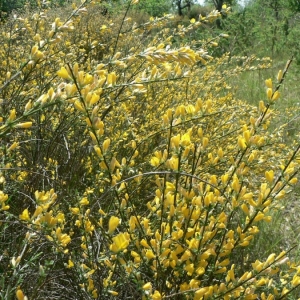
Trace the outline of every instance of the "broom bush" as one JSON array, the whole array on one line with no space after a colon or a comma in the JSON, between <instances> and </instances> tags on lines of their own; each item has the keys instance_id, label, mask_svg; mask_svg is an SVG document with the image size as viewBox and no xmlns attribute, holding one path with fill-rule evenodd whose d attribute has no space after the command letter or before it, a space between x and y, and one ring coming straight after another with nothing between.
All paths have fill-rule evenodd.
<instances>
[{"instance_id":1,"label":"broom bush","mask_svg":"<svg viewBox=\"0 0 300 300\"><path fill-rule=\"evenodd\" d=\"M299 167L299 138L286 145L284 141L284 124L270 129L276 122L275 102L280 101L280 89L292 62L292 58L276 78L265 80L266 96L254 106L236 98L229 84L243 72L251 72L271 66L268 58L222 56L214 59L210 54L211 48L218 46L218 41L228 36L224 33L199 42L190 39L194 32L204 30L202 25L214 22L221 14L216 11L182 26L172 15L154 18L138 25L131 16L129 9L139 1L133 1L117 14L103 16L101 4L96 1L82 1L62 10L48 9L43 2L33 13L17 13L2 25L0 55L2 62L0 67L1 163L0 175L1 227L0 291L1 299L263 299L295 299L300 282L300 264L291 258L292 248L276 253L254 253L247 251L260 233L259 225L271 221L273 212L281 208L296 184ZM223 13L228 13L230 9L224 6Z\"/></svg>"}]
</instances>

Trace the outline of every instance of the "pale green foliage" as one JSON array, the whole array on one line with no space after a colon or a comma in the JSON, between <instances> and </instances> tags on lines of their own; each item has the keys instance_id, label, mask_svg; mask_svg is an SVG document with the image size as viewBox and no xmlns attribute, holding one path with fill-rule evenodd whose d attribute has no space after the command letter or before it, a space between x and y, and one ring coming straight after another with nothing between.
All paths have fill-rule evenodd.
<instances>
[{"instance_id":1,"label":"pale green foliage","mask_svg":"<svg viewBox=\"0 0 300 300\"><path fill-rule=\"evenodd\" d=\"M148 0L146 1L140 1L138 5L136 5L135 9L154 17L160 17L167 13L170 13L171 8L172 4L171 5L171 0Z\"/></svg>"}]
</instances>

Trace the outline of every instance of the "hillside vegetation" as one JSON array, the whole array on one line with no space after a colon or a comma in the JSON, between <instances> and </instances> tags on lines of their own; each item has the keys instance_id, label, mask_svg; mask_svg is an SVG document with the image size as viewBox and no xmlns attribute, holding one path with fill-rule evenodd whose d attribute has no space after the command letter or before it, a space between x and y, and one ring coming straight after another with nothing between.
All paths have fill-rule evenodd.
<instances>
[{"instance_id":1,"label":"hillside vegetation","mask_svg":"<svg viewBox=\"0 0 300 300\"><path fill-rule=\"evenodd\" d=\"M292 127L298 116L298 108L280 104L288 91L289 75L296 76L294 57L287 55L285 63L274 72L271 58L224 51L233 40L224 22L230 22L230 8L223 4L222 12L215 11L190 19L181 19L170 14L159 17L143 16L143 23L134 7L138 1L127 2L115 12L105 11L101 2L87 0L57 8L38 2L36 7L14 12L1 24L0 109L1 164L0 171L0 248L0 293L1 299L216 299L298 299L300 282L299 247L291 225L283 220L284 209L297 201L297 186L300 156L299 132ZM259 75L257 86L263 90L256 100L247 98L251 76ZM223 17L221 28L215 28L215 21ZM271 69L274 74L264 77Z\"/></svg>"}]
</instances>

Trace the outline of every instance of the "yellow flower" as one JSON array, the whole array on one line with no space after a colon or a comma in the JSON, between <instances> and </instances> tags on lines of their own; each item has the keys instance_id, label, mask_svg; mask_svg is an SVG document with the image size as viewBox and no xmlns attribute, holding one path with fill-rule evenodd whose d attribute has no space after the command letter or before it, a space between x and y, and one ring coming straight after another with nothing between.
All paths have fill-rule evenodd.
<instances>
[{"instance_id":1,"label":"yellow flower","mask_svg":"<svg viewBox=\"0 0 300 300\"><path fill-rule=\"evenodd\" d=\"M295 275L293 278L292 282L292 286L295 286L293 287L298 286L300 285L300 277Z\"/></svg>"},{"instance_id":2,"label":"yellow flower","mask_svg":"<svg viewBox=\"0 0 300 300\"><path fill-rule=\"evenodd\" d=\"M15 125L15 128L21 128L26 129L31 127L32 126L32 122L23 122L25 123L20 123Z\"/></svg>"},{"instance_id":3,"label":"yellow flower","mask_svg":"<svg viewBox=\"0 0 300 300\"><path fill-rule=\"evenodd\" d=\"M117 296L118 294L118 292L110 290L107 291L114 296Z\"/></svg>"},{"instance_id":4,"label":"yellow flower","mask_svg":"<svg viewBox=\"0 0 300 300\"><path fill-rule=\"evenodd\" d=\"M82 112L85 112L85 110L83 106L82 105L79 100L76 100L74 103L74 107L78 110Z\"/></svg>"},{"instance_id":5,"label":"yellow flower","mask_svg":"<svg viewBox=\"0 0 300 300\"><path fill-rule=\"evenodd\" d=\"M30 219L29 213L28 209L26 209L21 213L23 214L19 215L19 218L24 221L29 221Z\"/></svg>"},{"instance_id":6,"label":"yellow flower","mask_svg":"<svg viewBox=\"0 0 300 300\"><path fill-rule=\"evenodd\" d=\"M90 105L93 105L97 103L100 99L100 95L96 94L93 94L90 100Z\"/></svg>"},{"instance_id":7,"label":"yellow flower","mask_svg":"<svg viewBox=\"0 0 300 300\"><path fill-rule=\"evenodd\" d=\"M272 89L272 79L268 79L264 81L266 82L265 83L268 88Z\"/></svg>"},{"instance_id":8,"label":"yellow flower","mask_svg":"<svg viewBox=\"0 0 300 300\"><path fill-rule=\"evenodd\" d=\"M74 262L73 264L72 260L68 260L68 263L67 268L70 268L74 267Z\"/></svg>"},{"instance_id":9,"label":"yellow flower","mask_svg":"<svg viewBox=\"0 0 300 300\"><path fill-rule=\"evenodd\" d=\"M202 140L202 144L203 148L206 148L209 142L208 138L206 137L205 136Z\"/></svg>"},{"instance_id":10,"label":"yellow flower","mask_svg":"<svg viewBox=\"0 0 300 300\"><path fill-rule=\"evenodd\" d=\"M192 264L188 264L185 266L185 270L186 270L188 275L191 276L193 274L194 270L194 264L190 263Z\"/></svg>"},{"instance_id":11,"label":"yellow flower","mask_svg":"<svg viewBox=\"0 0 300 300\"><path fill-rule=\"evenodd\" d=\"M232 268L227 272L226 281L227 282L231 281L235 281L235 277L234 270L235 265L234 264L230 267Z\"/></svg>"},{"instance_id":12,"label":"yellow flower","mask_svg":"<svg viewBox=\"0 0 300 300\"><path fill-rule=\"evenodd\" d=\"M76 207L72 208L71 206L70 211L73 213L71 214L78 215L80 211L79 208Z\"/></svg>"},{"instance_id":13,"label":"yellow flower","mask_svg":"<svg viewBox=\"0 0 300 300\"><path fill-rule=\"evenodd\" d=\"M19 143L18 142L14 142L8 149L8 151L12 151L13 150L19 146Z\"/></svg>"},{"instance_id":14,"label":"yellow flower","mask_svg":"<svg viewBox=\"0 0 300 300\"><path fill-rule=\"evenodd\" d=\"M283 74L282 70L279 70L278 74L277 75L277 81L280 82L283 76Z\"/></svg>"},{"instance_id":15,"label":"yellow flower","mask_svg":"<svg viewBox=\"0 0 300 300\"><path fill-rule=\"evenodd\" d=\"M180 134L177 135L171 138L172 146L176 148L180 147L179 146L180 138Z\"/></svg>"},{"instance_id":16,"label":"yellow flower","mask_svg":"<svg viewBox=\"0 0 300 300\"><path fill-rule=\"evenodd\" d=\"M107 84L108 86L112 86L116 84L116 82L117 78L115 72L111 72L113 73L109 73L107 77Z\"/></svg>"},{"instance_id":17,"label":"yellow flower","mask_svg":"<svg viewBox=\"0 0 300 300\"><path fill-rule=\"evenodd\" d=\"M8 200L8 195L3 193L3 191L0 191L0 202L4 203L4 202Z\"/></svg>"},{"instance_id":18,"label":"yellow flower","mask_svg":"<svg viewBox=\"0 0 300 300\"><path fill-rule=\"evenodd\" d=\"M14 109L13 108L10 112L9 118L8 118L7 122L14 121L16 117L16 110Z\"/></svg>"},{"instance_id":19,"label":"yellow flower","mask_svg":"<svg viewBox=\"0 0 300 300\"><path fill-rule=\"evenodd\" d=\"M275 91L272 97L272 101L276 101L280 96L280 92L279 91Z\"/></svg>"},{"instance_id":20,"label":"yellow flower","mask_svg":"<svg viewBox=\"0 0 300 300\"><path fill-rule=\"evenodd\" d=\"M155 167L157 167L158 166L160 162L159 158L155 157L152 157L150 161L150 164Z\"/></svg>"},{"instance_id":21,"label":"yellow flower","mask_svg":"<svg viewBox=\"0 0 300 300\"><path fill-rule=\"evenodd\" d=\"M18 300L23 300L27 299L26 295L25 297L21 289L18 289L16 292L16 296Z\"/></svg>"},{"instance_id":22,"label":"yellow flower","mask_svg":"<svg viewBox=\"0 0 300 300\"><path fill-rule=\"evenodd\" d=\"M267 98L270 99L272 98L272 95L273 93L271 88L268 88L267 91Z\"/></svg>"},{"instance_id":23,"label":"yellow flower","mask_svg":"<svg viewBox=\"0 0 300 300\"><path fill-rule=\"evenodd\" d=\"M155 255L152 250L147 250L146 252L146 256L149 260L155 258Z\"/></svg>"},{"instance_id":24,"label":"yellow flower","mask_svg":"<svg viewBox=\"0 0 300 300\"><path fill-rule=\"evenodd\" d=\"M109 228L108 232L109 234L113 233L119 224L120 223L120 219L118 217L112 216L109 221Z\"/></svg>"},{"instance_id":25,"label":"yellow flower","mask_svg":"<svg viewBox=\"0 0 300 300\"><path fill-rule=\"evenodd\" d=\"M151 297L152 299L153 300L161 300L162 298L162 297L159 291L156 290Z\"/></svg>"},{"instance_id":26,"label":"yellow flower","mask_svg":"<svg viewBox=\"0 0 300 300\"><path fill-rule=\"evenodd\" d=\"M189 145L190 145L191 141L190 140L190 134L189 132L184 134L183 134L180 141L180 145L184 146L185 147Z\"/></svg>"},{"instance_id":27,"label":"yellow flower","mask_svg":"<svg viewBox=\"0 0 300 300\"><path fill-rule=\"evenodd\" d=\"M238 145L241 150L247 149L245 148L247 147L246 140L244 138L240 137L238 139Z\"/></svg>"},{"instance_id":28,"label":"yellow flower","mask_svg":"<svg viewBox=\"0 0 300 300\"><path fill-rule=\"evenodd\" d=\"M198 267L196 271L197 274L200 275L204 274L205 272L205 268L202 267Z\"/></svg>"},{"instance_id":29,"label":"yellow flower","mask_svg":"<svg viewBox=\"0 0 300 300\"><path fill-rule=\"evenodd\" d=\"M191 254L190 250L186 250L181 257L181 261L184 261L188 259L192 256L192 252Z\"/></svg>"},{"instance_id":30,"label":"yellow flower","mask_svg":"<svg viewBox=\"0 0 300 300\"><path fill-rule=\"evenodd\" d=\"M110 246L110 250L116 253L120 252L120 251L124 250L128 247L129 243L129 238L128 234L122 233L120 233L112 239L113 241L113 242Z\"/></svg>"},{"instance_id":31,"label":"yellow flower","mask_svg":"<svg viewBox=\"0 0 300 300\"><path fill-rule=\"evenodd\" d=\"M145 284L144 283L143 288L144 290L148 290L152 289L152 284L149 282Z\"/></svg>"},{"instance_id":32,"label":"yellow flower","mask_svg":"<svg viewBox=\"0 0 300 300\"><path fill-rule=\"evenodd\" d=\"M273 182L274 176L274 171L272 170L268 171L266 171L265 174L265 176L268 182L271 183Z\"/></svg>"},{"instance_id":33,"label":"yellow flower","mask_svg":"<svg viewBox=\"0 0 300 300\"><path fill-rule=\"evenodd\" d=\"M111 140L109 138L107 139L103 142L103 152L106 152L110 145Z\"/></svg>"},{"instance_id":34,"label":"yellow flower","mask_svg":"<svg viewBox=\"0 0 300 300\"><path fill-rule=\"evenodd\" d=\"M87 198L88 197L84 197L84 199L83 197L79 203L81 206L85 206L89 204L89 202Z\"/></svg>"},{"instance_id":35,"label":"yellow flower","mask_svg":"<svg viewBox=\"0 0 300 300\"><path fill-rule=\"evenodd\" d=\"M58 76L64 79L69 79L67 80L71 79L71 78L68 72L65 67L62 67L57 73Z\"/></svg>"},{"instance_id":36,"label":"yellow flower","mask_svg":"<svg viewBox=\"0 0 300 300\"><path fill-rule=\"evenodd\" d=\"M206 287L198 289L195 293L194 299L203 299L202 297L207 293L208 289L208 287Z\"/></svg>"},{"instance_id":37,"label":"yellow flower","mask_svg":"<svg viewBox=\"0 0 300 300\"><path fill-rule=\"evenodd\" d=\"M96 289L95 288L92 292L92 295L94 299L97 299L98 298L98 294Z\"/></svg>"},{"instance_id":38,"label":"yellow flower","mask_svg":"<svg viewBox=\"0 0 300 300\"><path fill-rule=\"evenodd\" d=\"M291 184L296 184L298 181L299 180L295 177L293 178L288 182Z\"/></svg>"},{"instance_id":39,"label":"yellow flower","mask_svg":"<svg viewBox=\"0 0 300 300\"><path fill-rule=\"evenodd\" d=\"M166 193L170 192L174 192L176 189L175 185L174 184L170 182L166 182L166 186L165 191Z\"/></svg>"},{"instance_id":40,"label":"yellow flower","mask_svg":"<svg viewBox=\"0 0 300 300\"><path fill-rule=\"evenodd\" d=\"M3 206L0 208L1 211L5 211L9 210L10 206L8 205L3 204L5 203L0 204Z\"/></svg>"},{"instance_id":41,"label":"yellow flower","mask_svg":"<svg viewBox=\"0 0 300 300\"><path fill-rule=\"evenodd\" d=\"M269 255L265 263L264 262L264 267L265 267L272 264L274 261L276 256L275 253L273 253Z\"/></svg>"}]
</instances>

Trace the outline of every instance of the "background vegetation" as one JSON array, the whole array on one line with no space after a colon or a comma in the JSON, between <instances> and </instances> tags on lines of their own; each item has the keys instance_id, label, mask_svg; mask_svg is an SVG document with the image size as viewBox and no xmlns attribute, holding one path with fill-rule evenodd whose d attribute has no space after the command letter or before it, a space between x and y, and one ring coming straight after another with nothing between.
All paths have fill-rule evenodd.
<instances>
[{"instance_id":1,"label":"background vegetation","mask_svg":"<svg viewBox=\"0 0 300 300\"><path fill-rule=\"evenodd\" d=\"M298 75L298 1L279 1L253 0L244 7L235 2L213 1L202 7L189 1L83 1L72 3L65 1L3 1L1 3L0 130L1 143L0 188L0 248L0 299L278 299L298 299L300 283L298 213L299 128Z\"/></svg>"}]
</instances>

